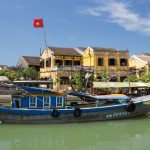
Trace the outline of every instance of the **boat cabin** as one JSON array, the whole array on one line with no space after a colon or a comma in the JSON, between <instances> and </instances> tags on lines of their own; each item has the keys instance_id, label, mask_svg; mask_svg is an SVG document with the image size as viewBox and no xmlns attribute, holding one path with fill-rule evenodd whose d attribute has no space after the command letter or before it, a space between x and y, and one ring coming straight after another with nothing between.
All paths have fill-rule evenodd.
<instances>
[{"instance_id":1,"label":"boat cabin","mask_svg":"<svg viewBox=\"0 0 150 150\"><path fill-rule=\"evenodd\" d=\"M61 91L54 90L50 89L46 89L31 87L20 87L24 90L19 91L18 93L12 94L12 107L19 108L64 108L65 106L66 95Z\"/></svg>"}]
</instances>

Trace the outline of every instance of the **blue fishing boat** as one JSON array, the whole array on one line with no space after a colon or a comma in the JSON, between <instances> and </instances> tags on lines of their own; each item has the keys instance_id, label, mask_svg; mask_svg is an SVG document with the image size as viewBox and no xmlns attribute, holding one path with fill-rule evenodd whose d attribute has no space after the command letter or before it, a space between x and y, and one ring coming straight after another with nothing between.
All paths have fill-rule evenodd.
<instances>
[{"instance_id":1,"label":"blue fishing boat","mask_svg":"<svg viewBox=\"0 0 150 150\"><path fill-rule=\"evenodd\" d=\"M21 86L20 89L12 93L12 106L0 106L0 122L3 123L64 123L81 122L100 121L104 120L123 119L143 115L147 115L150 110L150 99L142 99L142 97L137 100L131 100L129 96L123 95L102 95L96 96L88 94L77 92L70 92L66 94L62 91L55 90L51 89L39 88L35 87ZM79 101L71 101L71 102L67 100L67 95L79 96L83 100ZM89 100L90 97L90 102Z\"/></svg>"}]
</instances>

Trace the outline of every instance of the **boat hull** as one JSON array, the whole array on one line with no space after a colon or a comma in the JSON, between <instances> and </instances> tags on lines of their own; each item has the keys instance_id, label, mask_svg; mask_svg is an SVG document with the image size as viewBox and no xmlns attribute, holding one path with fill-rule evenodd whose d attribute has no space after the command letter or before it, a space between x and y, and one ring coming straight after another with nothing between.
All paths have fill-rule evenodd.
<instances>
[{"instance_id":1,"label":"boat hull","mask_svg":"<svg viewBox=\"0 0 150 150\"><path fill-rule=\"evenodd\" d=\"M74 108L72 107L64 109L57 109L58 114L53 115L53 111L54 109L32 109L14 108L6 108L0 107L0 122L3 123L50 123L48 124L55 123L63 123L82 122L101 121L107 120L122 119L139 116L141 115L145 115L149 112L150 108L150 104L148 103L139 102L135 102L136 107L134 111L132 112L127 111L126 109L128 105L128 104L117 105L109 106L98 107L86 108ZM75 115L75 110L77 110L78 109L77 115L76 113Z\"/></svg>"}]
</instances>

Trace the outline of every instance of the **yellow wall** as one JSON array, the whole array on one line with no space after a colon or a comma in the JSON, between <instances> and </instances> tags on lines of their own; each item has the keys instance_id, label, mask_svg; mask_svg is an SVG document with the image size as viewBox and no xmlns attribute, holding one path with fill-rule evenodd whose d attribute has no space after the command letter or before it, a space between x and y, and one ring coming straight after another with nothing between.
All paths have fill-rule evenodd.
<instances>
[{"instance_id":1,"label":"yellow wall","mask_svg":"<svg viewBox=\"0 0 150 150\"><path fill-rule=\"evenodd\" d=\"M46 65L46 61L50 56L52 59L52 52L50 50L46 49L45 49L42 54L41 57L42 58L39 60L44 60L44 68L40 68L40 78L50 77L50 74L51 68L47 68ZM50 63L53 64L53 62Z\"/></svg>"},{"instance_id":2,"label":"yellow wall","mask_svg":"<svg viewBox=\"0 0 150 150\"><path fill-rule=\"evenodd\" d=\"M94 66L94 70L103 70L107 71L114 70L112 71L124 70L128 70L129 66L130 65L124 66L120 66L120 59L123 58L128 60L129 54L128 56L128 52L120 52L116 51L116 52L111 51L107 52L93 52L95 51L91 48L87 48L83 55L83 66ZM108 66L108 59L111 58L115 58L117 61L117 65L115 66ZM102 58L104 59L103 66L98 66L98 58Z\"/></svg>"},{"instance_id":3,"label":"yellow wall","mask_svg":"<svg viewBox=\"0 0 150 150\"><path fill-rule=\"evenodd\" d=\"M92 49L91 48L87 48L85 52L83 54L83 66L88 66L86 67L94 66L94 54Z\"/></svg>"},{"instance_id":4,"label":"yellow wall","mask_svg":"<svg viewBox=\"0 0 150 150\"><path fill-rule=\"evenodd\" d=\"M146 62L143 61L133 56L129 58L129 66L130 68L135 67L136 69L140 69L144 67L146 67Z\"/></svg>"}]
</instances>

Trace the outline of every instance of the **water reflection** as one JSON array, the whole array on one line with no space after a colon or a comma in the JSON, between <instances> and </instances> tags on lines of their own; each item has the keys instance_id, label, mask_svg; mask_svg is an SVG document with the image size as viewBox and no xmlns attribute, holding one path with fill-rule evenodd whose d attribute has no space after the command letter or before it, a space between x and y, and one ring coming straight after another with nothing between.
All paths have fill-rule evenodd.
<instances>
[{"instance_id":1,"label":"water reflection","mask_svg":"<svg viewBox=\"0 0 150 150\"><path fill-rule=\"evenodd\" d=\"M137 119L134 119L114 121L103 122L83 123L66 124L48 125L49 124L43 125L14 125L0 124L0 145L1 149L10 150L50 150L48 149L57 150L86 150L96 150L100 149L109 150L124 150L128 149L133 150L139 150L143 149L145 150L149 150L150 128L149 121L150 118L141 118Z\"/></svg>"}]
</instances>

